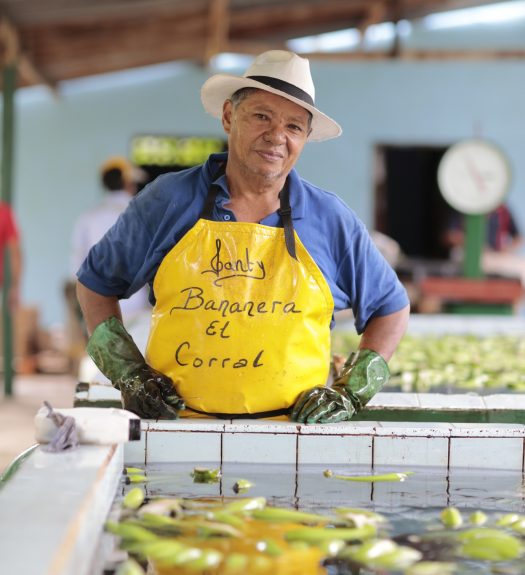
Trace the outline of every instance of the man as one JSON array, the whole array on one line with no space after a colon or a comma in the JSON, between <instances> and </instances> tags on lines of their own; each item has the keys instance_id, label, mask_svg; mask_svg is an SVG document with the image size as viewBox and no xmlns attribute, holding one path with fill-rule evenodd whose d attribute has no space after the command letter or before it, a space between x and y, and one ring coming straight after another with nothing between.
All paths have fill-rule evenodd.
<instances>
[{"instance_id":1,"label":"man","mask_svg":"<svg viewBox=\"0 0 525 575\"><path fill-rule=\"evenodd\" d=\"M9 308L12 312L18 307L20 299L21 254L19 234L14 215L9 205L0 201L0 287L4 286L4 254L7 253L9 258L10 283L7 298Z\"/></svg>"},{"instance_id":2,"label":"man","mask_svg":"<svg viewBox=\"0 0 525 575\"><path fill-rule=\"evenodd\" d=\"M316 108L308 61L290 52L277 50L260 54L242 77L219 74L207 80L200 91L205 110L221 119L228 141L229 153L212 155L203 166L159 177L132 202L117 225L91 251L78 276L78 296L91 336L87 349L97 365L121 391L125 407L144 417L175 417L183 406L188 411L228 417L265 416L288 412L295 421L310 423L323 423L350 419L388 379L387 362L406 329L409 311L407 295L396 276L372 242L363 224L341 200L301 179L293 168L306 142L326 140L342 133L338 124ZM156 299L145 360L121 325L117 298L131 293L148 281ZM331 388L326 387L330 358L330 329L334 310L353 308L362 348L348 360Z\"/></svg>"}]
</instances>

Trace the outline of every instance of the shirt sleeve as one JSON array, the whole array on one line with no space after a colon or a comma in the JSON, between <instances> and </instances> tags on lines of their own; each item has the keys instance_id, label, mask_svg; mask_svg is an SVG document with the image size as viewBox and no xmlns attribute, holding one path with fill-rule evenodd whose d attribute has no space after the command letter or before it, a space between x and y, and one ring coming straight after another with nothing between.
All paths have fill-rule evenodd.
<instances>
[{"instance_id":1,"label":"shirt sleeve","mask_svg":"<svg viewBox=\"0 0 525 575\"><path fill-rule=\"evenodd\" d=\"M152 197L159 198L155 191L156 184L152 184L149 190L144 190L132 200L126 209L119 217L116 222L96 244L92 247L77 273L78 280L88 288L102 295L127 298L153 279L158 263L151 255L154 231L160 216L166 210L160 201L151 201ZM146 212L148 217L143 217Z\"/></svg>"},{"instance_id":2,"label":"shirt sleeve","mask_svg":"<svg viewBox=\"0 0 525 575\"><path fill-rule=\"evenodd\" d=\"M388 315L401 310L409 303L408 296L395 271L376 247L363 223L358 220L354 222L350 236L351 241L347 243L346 253L340 261L337 279L337 283L348 296L350 306L354 314L356 330L360 335L365 329L367 324L372 318Z\"/></svg>"},{"instance_id":3,"label":"shirt sleeve","mask_svg":"<svg viewBox=\"0 0 525 575\"><path fill-rule=\"evenodd\" d=\"M400 281L395 271L386 260L374 243L365 225L357 215L343 200L333 193L321 189L304 180L292 180L291 190L295 213L294 226L301 240L321 271L330 288L334 302L334 312L349 309L353 312L356 330L361 334L372 318L391 314L403 309L409 302L406 290Z\"/></svg>"}]
</instances>

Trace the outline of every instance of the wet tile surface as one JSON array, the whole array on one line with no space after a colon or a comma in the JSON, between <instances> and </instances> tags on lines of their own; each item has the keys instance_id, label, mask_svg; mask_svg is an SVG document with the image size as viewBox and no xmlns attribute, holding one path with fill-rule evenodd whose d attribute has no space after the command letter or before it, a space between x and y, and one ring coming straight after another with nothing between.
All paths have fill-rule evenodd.
<instances>
[{"instance_id":1,"label":"wet tile surface","mask_svg":"<svg viewBox=\"0 0 525 575\"><path fill-rule=\"evenodd\" d=\"M297 441L296 434L284 433L256 433L236 432L232 433L226 432L223 438L223 446L222 457L224 462L257 462L262 464L267 463L295 463L296 459L296 445Z\"/></svg>"}]
</instances>

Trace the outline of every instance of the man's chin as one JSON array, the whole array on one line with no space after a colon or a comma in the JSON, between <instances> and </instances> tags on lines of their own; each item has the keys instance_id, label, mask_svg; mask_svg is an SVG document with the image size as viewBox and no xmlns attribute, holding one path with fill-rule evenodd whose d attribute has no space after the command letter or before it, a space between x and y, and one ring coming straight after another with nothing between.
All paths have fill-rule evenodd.
<instances>
[{"instance_id":1,"label":"man's chin","mask_svg":"<svg viewBox=\"0 0 525 575\"><path fill-rule=\"evenodd\" d=\"M281 168L273 168L275 169L267 168L262 168L256 171L257 175L263 178L264 180L269 182L280 179L286 175L286 172Z\"/></svg>"}]
</instances>

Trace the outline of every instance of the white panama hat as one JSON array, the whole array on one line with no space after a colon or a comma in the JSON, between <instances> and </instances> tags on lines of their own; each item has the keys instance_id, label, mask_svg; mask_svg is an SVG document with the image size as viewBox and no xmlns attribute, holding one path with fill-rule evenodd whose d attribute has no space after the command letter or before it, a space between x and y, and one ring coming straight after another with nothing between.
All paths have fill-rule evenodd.
<instances>
[{"instance_id":1,"label":"white panama hat","mask_svg":"<svg viewBox=\"0 0 525 575\"><path fill-rule=\"evenodd\" d=\"M206 112L221 119L224 101L230 98L237 90L248 87L260 89L283 97L295 103L309 111L312 115L312 129L307 141L322 141L337 137L341 134L342 130L338 123L318 110L315 106L315 89L310 71L309 61L292 52L280 50L271 50L258 55L242 77L228 74L218 74L211 77L204 83L201 89L201 99Z\"/></svg>"}]
</instances>

